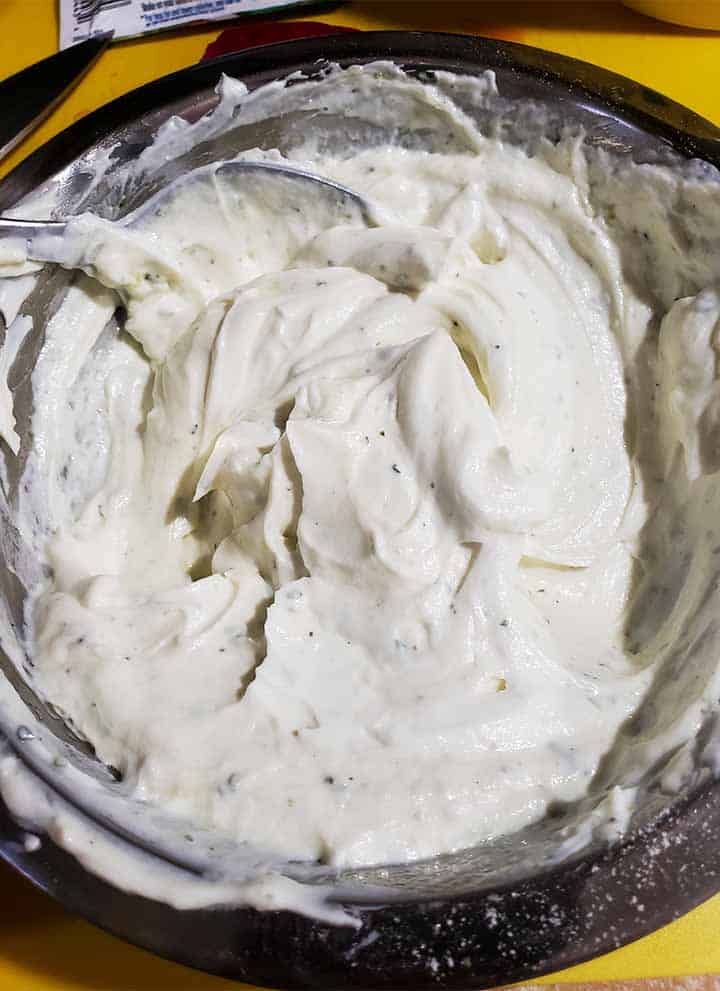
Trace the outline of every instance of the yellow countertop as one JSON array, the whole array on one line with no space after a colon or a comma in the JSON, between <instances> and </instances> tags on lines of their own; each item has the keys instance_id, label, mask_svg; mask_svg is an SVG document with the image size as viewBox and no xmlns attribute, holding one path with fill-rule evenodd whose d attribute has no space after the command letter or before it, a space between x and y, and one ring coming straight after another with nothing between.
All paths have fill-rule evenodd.
<instances>
[{"instance_id":1,"label":"yellow countertop","mask_svg":"<svg viewBox=\"0 0 720 991\"><path fill-rule=\"evenodd\" d=\"M356 3L314 15L313 19L365 29L432 29L493 36L527 43L586 60L630 76L666 94L720 125L720 35L653 21L612 2L443 2ZM69 914L0 864L0 991L175 991L237 989L239 985L167 963L111 937ZM108 50L62 106L0 166L1 175L64 127L117 96L159 76L194 63L227 24L215 25L120 43ZM550 981L596 981L720 972L720 895L665 929L611 954L546 979ZM0 75L9 75L56 50L58 30L55 0L0 0ZM717 0L706 0L704 6L720 5Z\"/></svg>"}]
</instances>

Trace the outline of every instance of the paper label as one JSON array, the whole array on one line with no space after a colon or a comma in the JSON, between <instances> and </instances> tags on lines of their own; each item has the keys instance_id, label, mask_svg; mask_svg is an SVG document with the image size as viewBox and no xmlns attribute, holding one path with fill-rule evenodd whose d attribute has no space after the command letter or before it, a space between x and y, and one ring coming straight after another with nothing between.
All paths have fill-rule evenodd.
<instances>
[{"instance_id":1,"label":"paper label","mask_svg":"<svg viewBox=\"0 0 720 991\"><path fill-rule=\"evenodd\" d=\"M113 30L115 39L137 36L160 30L179 27L206 21L225 19L244 14L255 14L287 8L307 5L312 0L60 0L60 48L64 49L102 32Z\"/></svg>"}]
</instances>

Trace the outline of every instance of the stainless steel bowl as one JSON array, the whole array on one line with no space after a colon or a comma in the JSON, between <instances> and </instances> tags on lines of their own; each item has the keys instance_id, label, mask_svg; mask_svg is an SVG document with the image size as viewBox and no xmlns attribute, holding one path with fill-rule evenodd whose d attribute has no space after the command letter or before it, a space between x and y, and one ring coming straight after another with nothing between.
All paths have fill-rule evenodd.
<instances>
[{"instance_id":1,"label":"stainless steel bowl","mask_svg":"<svg viewBox=\"0 0 720 991\"><path fill-rule=\"evenodd\" d=\"M361 929L340 928L284 911L261 912L239 907L179 911L163 903L120 891L92 873L49 839L32 854L24 849L22 829L3 806L0 810L0 854L42 889L105 929L160 954L201 969L262 985L287 988L477 988L516 981L579 962L646 934L720 890L720 790L707 774L672 798L651 787L628 835L613 847L598 838L560 862L557 848L583 810L570 808L521 833L481 847L411 865L394 865L347 874L337 895L363 919ZM345 65L389 58L421 77L442 69L470 75L494 69L501 96L478 118L481 128L523 144L541 136L557 139L568 125L583 125L588 143L637 160L678 164L695 157L720 167L720 130L690 111L629 80L584 63L512 43L445 34L386 32L326 37L267 46L200 64L134 91L75 124L29 158L0 184L0 209L6 209L33 190L59 182L63 209L72 212L86 207L113 217L131 208L139 190L89 182L93 157L114 147L113 171L137 155L172 113L196 120L216 103L214 88L222 71L245 81L251 88L300 70L312 76L330 60ZM37 318L35 338L24 346L11 372L18 423L27 432L30 395L27 380L42 341L42 323L68 285L66 272L46 271L28 304ZM308 123L301 113L232 131L195 149L187 164L198 165L252 146L291 148ZM44 725L48 742L113 789L113 778L32 692L8 657L0 651L0 667L23 701ZM203 861L143 840L120 815L102 816L67 790L64 794L97 829L113 832L120 842L142 846L147 857L172 860L181 871L203 872ZM0 565L0 591L21 626L22 592L9 567ZM31 762L17 734L17 721L6 720L2 728L8 746ZM313 127L325 127L330 139L341 123L314 114ZM17 485L21 464L10 471L9 486ZM319 868L309 881L328 879ZM63 787L50 777L49 788Z\"/></svg>"}]
</instances>

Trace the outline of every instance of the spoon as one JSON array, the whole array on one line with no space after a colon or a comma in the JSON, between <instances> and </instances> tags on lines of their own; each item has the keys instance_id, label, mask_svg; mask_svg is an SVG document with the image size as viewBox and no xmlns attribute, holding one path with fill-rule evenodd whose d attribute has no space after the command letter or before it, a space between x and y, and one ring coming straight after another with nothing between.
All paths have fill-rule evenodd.
<instances>
[{"instance_id":1,"label":"spoon","mask_svg":"<svg viewBox=\"0 0 720 991\"><path fill-rule=\"evenodd\" d=\"M275 162L249 161L225 162L193 170L180 177L151 197L133 212L115 222L117 226L130 228L157 210L160 205L192 181L210 175L230 176L245 173L264 173L270 175L286 177L305 185L312 186L330 201L335 199L337 206L346 208L349 204L357 209L367 224L374 227L377 222L373 208L370 203L354 190L334 181L296 167ZM43 249L43 245L47 246L46 235L62 237L76 217L65 220L29 220L0 217L0 239L20 238L26 240L28 258L36 262L57 261L52 252ZM66 267L82 267L82 262L77 263Z\"/></svg>"}]
</instances>

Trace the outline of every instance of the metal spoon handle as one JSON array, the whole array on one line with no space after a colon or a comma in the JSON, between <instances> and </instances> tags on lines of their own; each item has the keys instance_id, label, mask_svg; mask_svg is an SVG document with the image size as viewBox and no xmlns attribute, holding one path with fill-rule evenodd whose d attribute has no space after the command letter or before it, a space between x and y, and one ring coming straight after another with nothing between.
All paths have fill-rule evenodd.
<instances>
[{"instance_id":1,"label":"metal spoon handle","mask_svg":"<svg viewBox=\"0 0 720 991\"><path fill-rule=\"evenodd\" d=\"M42 233L63 235L67 225L65 221L42 221L7 218L0 217L0 238L18 237L29 238Z\"/></svg>"}]
</instances>

